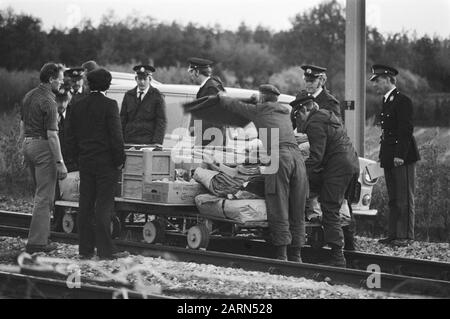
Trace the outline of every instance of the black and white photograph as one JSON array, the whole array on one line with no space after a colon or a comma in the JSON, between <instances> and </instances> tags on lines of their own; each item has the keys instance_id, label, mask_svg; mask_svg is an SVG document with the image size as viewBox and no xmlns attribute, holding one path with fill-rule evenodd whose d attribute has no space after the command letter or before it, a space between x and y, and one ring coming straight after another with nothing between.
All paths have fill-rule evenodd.
<instances>
[{"instance_id":1,"label":"black and white photograph","mask_svg":"<svg viewBox=\"0 0 450 319\"><path fill-rule=\"evenodd\" d=\"M450 299L450 0L230 0L218 2L203 0L0 0L0 299L159 299L150 303L171 316L223 317L253 315L273 317L305 300L356 299Z\"/></svg>"}]
</instances>

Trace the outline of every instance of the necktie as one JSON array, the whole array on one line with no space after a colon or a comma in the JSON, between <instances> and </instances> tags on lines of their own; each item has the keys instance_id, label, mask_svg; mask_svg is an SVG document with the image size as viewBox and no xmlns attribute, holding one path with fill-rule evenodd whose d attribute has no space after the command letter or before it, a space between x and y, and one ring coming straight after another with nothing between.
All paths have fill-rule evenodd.
<instances>
[{"instance_id":1,"label":"necktie","mask_svg":"<svg viewBox=\"0 0 450 319\"><path fill-rule=\"evenodd\" d=\"M138 95L139 93L138 98L139 102L143 101L142 100L142 96L144 92L143 91L139 91Z\"/></svg>"}]
</instances>

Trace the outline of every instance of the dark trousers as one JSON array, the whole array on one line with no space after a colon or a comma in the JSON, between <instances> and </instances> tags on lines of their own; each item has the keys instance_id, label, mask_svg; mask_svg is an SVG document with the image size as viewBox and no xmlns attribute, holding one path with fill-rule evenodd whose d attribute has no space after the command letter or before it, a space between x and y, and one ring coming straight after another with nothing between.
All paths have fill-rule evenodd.
<instances>
[{"instance_id":1,"label":"dark trousers","mask_svg":"<svg viewBox=\"0 0 450 319\"><path fill-rule=\"evenodd\" d=\"M265 200L266 200L269 229L273 245L278 246L290 245L293 247L300 247L304 245L305 241L305 221L304 212L306 200L309 193L309 188L305 164L301 157L298 147L286 147L280 149L279 160L279 167L277 173L265 176Z\"/></svg>"},{"instance_id":2,"label":"dark trousers","mask_svg":"<svg viewBox=\"0 0 450 319\"><path fill-rule=\"evenodd\" d=\"M415 163L407 165L403 165L398 167L388 169L384 169L384 172L389 200L389 207L390 209L388 222L389 224L389 237L403 239L414 239L415 203L414 205L415 182Z\"/></svg>"},{"instance_id":3,"label":"dark trousers","mask_svg":"<svg viewBox=\"0 0 450 319\"><path fill-rule=\"evenodd\" d=\"M113 169L98 172L87 170L80 170L80 198L79 202L80 208L78 219L79 245L79 253L85 255L93 254L96 246L98 257L109 257L114 251L111 235L111 218L114 211L114 197L118 171Z\"/></svg>"},{"instance_id":4,"label":"dark trousers","mask_svg":"<svg viewBox=\"0 0 450 319\"><path fill-rule=\"evenodd\" d=\"M344 237L340 215L340 210L348 188L354 177L354 173L344 173L335 175L326 170L320 174L320 177L310 178L311 191L319 194L319 200L322 213L322 224L324 231L324 239L327 244L332 244L339 247L344 247Z\"/></svg>"}]
</instances>

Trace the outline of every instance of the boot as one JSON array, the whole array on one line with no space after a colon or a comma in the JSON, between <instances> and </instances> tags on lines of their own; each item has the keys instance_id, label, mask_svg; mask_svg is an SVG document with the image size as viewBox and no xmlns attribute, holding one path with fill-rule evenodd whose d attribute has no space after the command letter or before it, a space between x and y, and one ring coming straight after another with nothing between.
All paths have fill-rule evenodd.
<instances>
[{"instance_id":1,"label":"boot","mask_svg":"<svg viewBox=\"0 0 450 319\"><path fill-rule=\"evenodd\" d=\"M301 254L301 247L289 247L288 250L288 260L294 262L302 263Z\"/></svg>"},{"instance_id":2,"label":"boot","mask_svg":"<svg viewBox=\"0 0 450 319\"><path fill-rule=\"evenodd\" d=\"M346 268L346 259L345 259L342 247L336 245L330 244L331 248L330 257L323 265L326 265L336 267L341 267Z\"/></svg>"},{"instance_id":3,"label":"boot","mask_svg":"<svg viewBox=\"0 0 450 319\"><path fill-rule=\"evenodd\" d=\"M275 246L275 259L286 261L287 261L287 247L286 245L282 245L280 246Z\"/></svg>"}]
</instances>

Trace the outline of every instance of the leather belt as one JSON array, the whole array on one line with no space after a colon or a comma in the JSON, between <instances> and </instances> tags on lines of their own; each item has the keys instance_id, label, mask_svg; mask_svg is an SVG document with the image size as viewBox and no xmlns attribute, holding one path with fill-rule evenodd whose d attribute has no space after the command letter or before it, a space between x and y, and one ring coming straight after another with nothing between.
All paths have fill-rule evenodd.
<instances>
[{"instance_id":1,"label":"leather belt","mask_svg":"<svg viewBox=\"0 0 450 319\"><path fill-rule=\"evenodd\" d=\"M46 140L48 139L41 136L37 136L35 137L25 137L24 140Z\"/></svg>"}]
</instances>

